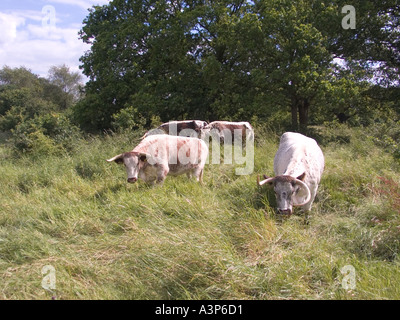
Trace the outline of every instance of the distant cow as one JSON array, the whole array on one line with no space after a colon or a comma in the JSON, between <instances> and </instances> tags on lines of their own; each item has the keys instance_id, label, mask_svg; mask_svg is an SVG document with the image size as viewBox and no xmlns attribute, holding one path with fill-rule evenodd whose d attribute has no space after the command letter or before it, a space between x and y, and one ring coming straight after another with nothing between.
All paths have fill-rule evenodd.
<instances>
[{"instance_id":1,"label":"distant cow","mask_svg":"<svg viewBox=\"0 0 400 320\"><path fill-rule=\"evenodd\" d=\"M202 130L206 125L207 127L207 122L199 120L186 120L182 121L171 121L167 123L162 124L157 128L149 131L143 136L145 137L156 134L166 134L178 136L193 137L200 138Z\"/></svg>"},{"instance_id":2,"label":"distant cow","mask_svg":"<svg viewBox=\"0 0 400 320\"><path fill-rule=\"evenodd\" d=\"M208 136L213 136L219 139L221 143L234 143L235 140L240 141L244 144L248 141L254 140L254 131L252 127L249 122L237 122L219 121L215 121L210 123L203 129L201 138L205 138Z\"/></svg>"},{"instance_id":3,"label":"distant cow","mask_svg":"<svg viewBox=\"0 0 400 320\"><path fill-rule=\"evenodd\" d=\"M145 181L152 184L156 182L162 184L168 174L175 176L186 173L189 178L194 175L197 181L202 182L203 170L208 154L208 148L204 141L196 138L183 137L164 135L153 135L143 139L132 151L120 154L108 160L107 161L125 165L129 183L134 183L140 178Z\"/></svg>"},{"instance_id":4,"label":"distant cow","mask_svg":"<svg viewBox=\"0 0 400 320\"><path fill-rule=\"evenodd\" d=\"M301 206L305 211L309 211L315 198L324 168L324 156L320 148L315 140L298 133L286 132L281 137L279 147L274 159L274 167L275 177L271 178L264 175L265 180L261 181L257 178L258 185L268 184L273 185L276 195L277 201L278 213L291 215L293 206Z\"/></svg>"}]
</instances>

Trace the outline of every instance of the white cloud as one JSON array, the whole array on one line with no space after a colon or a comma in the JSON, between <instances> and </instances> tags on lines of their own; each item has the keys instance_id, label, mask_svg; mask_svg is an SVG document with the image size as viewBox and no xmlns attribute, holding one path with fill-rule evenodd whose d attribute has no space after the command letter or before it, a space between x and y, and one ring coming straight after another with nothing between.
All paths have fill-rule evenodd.
<instances>
[{"instance_id":1,"label":"white cloud","mask_svg":"<svg viewBox=\"0 0 400 320\"><path fill-rule=\"evenodd\" d=\"M26 10L7 10L0 12L0 69L5 65L13 68L24 66L40 76L46 77L51 66L66 64L73 71L80 71L79 68L80 63L79 58L91 47L79 39L78 32L83 27L81 23L84 17L86 10L94 5L103 5L109 3L111 0L42 0L41 4ZM46 5L53 5L57 11L55 18L57 23L49 24L47 19L46 12L42 12L42 8Z\"/></svg>"},{"instance_id":2,"label":"white cloud","mask_svg":"<svg viewBox=\"0 0 400 320\"><path fill-rule=\"evenodd\" d=\"M17 67L24 66L30 69L35 73L41 76L46 76L51 66L65 64L69 66L72 71L79 71L79 59L88 48L90 47L79 40L77 34L78 30L74 29L63 29L45 30L36 26L28 25L24 32L21 32L15 41L3 45L0 51L0 60L5 61L8 66L13 67Z\"/></svg>"},{"instance_id":3,"label":"white cloud","mask_svg":"<svg viewBox=\"0 0 400 320\"><path fill-rule=\"evenodd\" d=\"M17 67L24 66L40 76L46 76L51 66L65 64L69 66L72 71L79 71L79 59L90 47L79 39L78 33L82 25L76 22L72 22L68 25L56 22L55 26L49 25L42 25L43 13L40 11L21 11L9 11L0 13L0 54L1 68L5 65L12 67ZM62 15L58 14L58 19L63 20Z\"/></svg>"},{"instance_id":4,"label":"white cloud","mask_svg":"<svg viewBox=\"0 0 400 320\"><path fill-rule=\"evenodd\" d=\"M102 5L106 4L110 2L110 0L48 0L46 1L50 4L60 3L58 4L65 4L69 5L78 6L81 8L86 10L86 9L90 8L94 5Z\"/></svg>"},{"instance_id":5,"label":"white cloud","mask_svg":"<svg viewBox=\"0 0 400 320\"><path fill-rule=\"evenodd\" d=\"M11 42L15 40L17 36L17 27L24 24L26 20L22 17L15 16L6 14L0 12L0 45Z\"/></svg>"}]
</instances>

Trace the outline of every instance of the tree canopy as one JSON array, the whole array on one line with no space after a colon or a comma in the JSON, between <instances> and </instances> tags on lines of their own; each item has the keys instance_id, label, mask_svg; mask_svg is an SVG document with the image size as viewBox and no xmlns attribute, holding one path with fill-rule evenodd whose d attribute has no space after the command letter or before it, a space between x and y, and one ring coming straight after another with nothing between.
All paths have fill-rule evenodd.
<instances>
[{"instance_id":1,"label":"tree canopy","mask_svg":"<svg viewBox=\"0 0 400 320\"><path fill-rule=\"evenodd\" d=\"M344 29L342 23L346 15L341 12L347 1L284 0L232 1L181 0L171 1L113 0L108 5L93 7L85 20L79 37L92 48L81 58L83 72L89 79L85 89L85 96L74 108L74 116L84 128L96 130L110 128L113 116L124 109L135 110L138 117L148 119L156 115L163 121L196 118L207 120L250 120L255 117L262 121L291 125L293 130L305 130L308 124L325 121L334 118L344 121L356 115L361 118L372 104L368 97L372 86L398 88L399 62L399 6L395 0L380 1L353 1L355 12L355 29Z\"/></svg>"},{"instance_id":2,"label":"tree canopy","mask_svg":"<svg viewBox=\"0 0 400 320\"><path fill-rule=\"evenodd\" d=\"M46 153L51 149L55 150L55 140L67 144L67 138L77 133L79 128L72 125L67 115L72 104L77 100L73 89L80 87L80 75L72 72L65 66L55 66L50 69L49 79L40 77L24 67L16 68L4 67L0 71L0 130L11 133L9 141L18 152L31 151L34 147Z\"/></svg>"}]
</instances>

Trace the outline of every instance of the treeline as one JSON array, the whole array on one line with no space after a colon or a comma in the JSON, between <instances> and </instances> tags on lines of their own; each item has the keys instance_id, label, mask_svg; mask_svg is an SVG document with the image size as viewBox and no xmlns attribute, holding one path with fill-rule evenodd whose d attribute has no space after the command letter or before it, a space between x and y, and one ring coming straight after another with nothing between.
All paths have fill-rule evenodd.
<instances>
[{"instance_id":1,"label":"treeline","mask_svg":"<svg viewBox=\"0 0 400 320\"><path fill-rule=\"evenodd\" d=\"M81 57L81 67L88 80L83 87L79 73L70 72L66 65L51 68L47 78L41 78L25 68L4 67L0 72L0 130L11 133L10 140L16 150L25 152L42 147L46 151L70 147L70 137L86 132L148 129L161 122L186 119L246 121L281 131L290 130L305 132L313 125L346 123L350 126L369 127L374 139L400 155L399 139L400 87L399 79L400 53L400 6L396 0L375 1L361 0L351 1L355 12L342 11L348 1L280 0L240 1L216 0L168 1L114 0L107 5L93 7L84 21L79 37L92 48ZM344 28L349 21L354 23L355 29Z\"/></svg>"},{"instance_id":2,"label":"treeline","mask_svg":"<svg viewBox=\"0 0 400 320\"><path fill-rule=\"evenodd\" d=\"M172 1L113 0L108 5L92 8L79 35L83 41L91 45L91 49L81 58L83 71L89 79L85 89L85 98L73 109L76 118L85 129L96 130L112 127L113 116L126 109L135 110L135 116L149 120L156 115L163 121L187 119L258 121L271 125L305 131L310 124L320 124L326 121L348 122L352 125L367 125L388 112L399 112L399 64L400 6L396 0L375 1L359 0L351 1L355 12L341 11L349 1L282 0L234 1L223 0L211 1L198 0ZM349 21L354 23L355 29L344 29Z\"/></svg>"},{"instance_id":3,"label":"treeline","mask_svg":"<svg viewBox=\"0 0 400 320\"><path fill-rule=\"evenodd\" d=\"M0 71L0 130L8 135L8 141L15 150L20 153L27 153L32 152L49 154L68 148L72 139L81 134L79 127L71 122L72 108L81 98L82 86L82 76L77 72L71 72L66 65L51 67L47 78L40 77L24 67L16 68L4 67Z\"/></svg>"}]
</instances>

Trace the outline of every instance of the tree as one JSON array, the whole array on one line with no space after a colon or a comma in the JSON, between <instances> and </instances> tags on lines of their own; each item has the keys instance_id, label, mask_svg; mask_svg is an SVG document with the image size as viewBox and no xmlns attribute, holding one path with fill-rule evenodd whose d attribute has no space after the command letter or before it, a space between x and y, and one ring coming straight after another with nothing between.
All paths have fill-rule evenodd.
<instances>
[{"instance_id":1,"label":"tree","mask_svg":"<svg viewBox=\"0 0 400 320\"><path fill-rule=\"evenodd\" d=\"M82 86L82 75L78 72L71 72L69 68L65 64L60 66L53 66L50 68L48 78L51 84L62 90L63 94L59 96L60 104L61 108L65 110L70 107L80 99Z\"/></svg>"},{"instance_id":2,"label":"tree","mask_svg":"<svg viewBox=\"0 0 400 320\"><path fill-rule=\"evenodd\" d=\"M52 76L51 80L39 77L25 67L13 68L6 66L0 70L0 130L12 130L19 124L25 121L52 113L61 113L76 99L74 96L80 76L69 72L67 67L52 67L50 72Z\"/></svg>"},{"instance_id":3,"label":"tree","mask_svg":"<svg viewBox=\"0 0 400 320\"><path fill-rule=\"evenodd\" d=\"M81 58L83 71L89 80L86 86L86 98L74 108L75 114L81 123L96 129L110 128L113 117L119 110L133 108L147 119L156 114L164 121L188 118L250 120L253 115L266 120L278 113L288 113L294 130L306 131L310 119L320 119L312 113L334 112L331 107L324 109L320 106L332 92L346 92L346 84L336 72L342 67L341 75L353 70L354 62L362 66L354 69L363 89L365 80L376 73L375 62L383 69L396 69L398 49L398 20L395 16L399 8L394 0L384 0L383 10L373 1L355 1L357 16L357 29L344 30L341 23L344 15L340 12L346 1L286 0L258 0L254 1L226 0L209 1L205 0L148 1L130 0L114 0L107 5L93 8L85 20L80 35L83 41L91 45L91 49ZM374 40L380 40L380 46L373 45ZM345 113L347 107L341 106Z\"/></svg>"},{"instance_id":4,"label":"tree","mask_svg":"<svg viewBox=\"0 0 400 320\"><path fill-rule=\"evenodd\" d=\"M319 24L333 10L334 5L326 6L320 2L309 0L289 1L270 0L257 2L257 9L264 32L267 36L263 40L273 53L263 64L270 95L280 91L284 94L279 103L290 106L293 130L305 131L308 124L310 107L325 89L330 80L330 70L332 62L332 54L327 50L328 38L322 31Z\"/></svg>"},{"instance_id":5,"label":"tree","mask_svg":"<svg viewBox=\"0 0 400 320\"><path fill-rule=\"evenodd\" d=\"M331 43L330 50L334 53L336 57L346 58L350 58L363 64L368 68L373 64L375 69L379 68L382 73L386 76L391 76L394 74L399 74L400 60L400 5L397 0L370 1L360 0L351 1L357 13L356 28L353 30L342 31L339 26L335 26L335 32L337 35ZM342 7L348 2L344 0L338 0L338 6Z\"/></svg>"},{"instance_id":6,"label":"tree","mask_svg":"<svg viewBox=\"0 0 400 320\"><path fill-rule=\"evenodd\" d=\"M91 51L81 58L83 71L90 79L86 87L86 93L91 102L95 100L94 96L100 97L101 105L94 106L83 101L75 110L77 115L85 115L88 119L81 118L82 123L89 123L96 119L94 125L100 128L109 126L113 114L124 108L134 106L143 115L149 119L152 114L160 116L163 121L189 117L213 120L220 117L232 118L247 108L247 100L250 95L249 75L242 68L249 68L248 48L257 43L254 38L259 30L256 17L249 12L249 4L245 1L113 1L109 5L92 9L81 32L81 39L92 46ZM92 108L102 114L101 119L87 109ZM252 63L255 68L257 62L254 58ZM231 112L236 105L236 112ZM251 45L246 41L252 41Z\"/></svg>"},{"instance_id":7,"label":"tree","mask_svg":"<svg viewBox=\"0 0 400 320\"><path fill-rule=\"evenodd\" d=\"M5 130L11 129L18 123L19 119L33 118L36 115L44 114L53 111L57 110L57 106L52 99L47 99L46 92L48 81L39 77L31 72L31 71L23 67L13 69L6 66L0 71L0 116L3 116L0 120L2 129Z\"/></svg>"}]
</instances>

